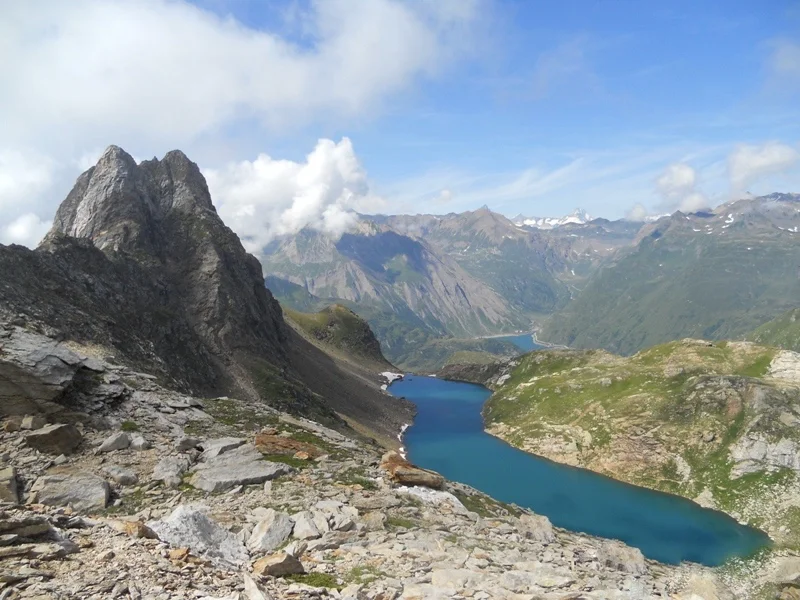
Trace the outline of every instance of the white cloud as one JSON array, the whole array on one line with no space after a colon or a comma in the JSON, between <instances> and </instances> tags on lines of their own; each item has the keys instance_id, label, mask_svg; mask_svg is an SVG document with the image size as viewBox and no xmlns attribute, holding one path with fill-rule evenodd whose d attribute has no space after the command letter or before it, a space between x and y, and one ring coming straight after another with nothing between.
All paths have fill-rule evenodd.
<instances>
[{"instance_id":1,"label":"white cloud","mask_svg":"<svg viewBox=\"0 0 800 600\"><path fill-rule=\"evenodd\" d=\"M696 189L698 179L696 170L688 164L682 162L669 165L660 177L656 178L656 189L662 200L659 208L669 211L678 210L684 212L694 212L710 206L710 202L708 198Z\"/></svg>"},{"instance_id":2,"label":"white cloud","mask_svg":"<svg viewBox=\"0 0 800 600\"><path fill-rule=\"evenodd\" d=\"M35 3L0 0L0 111L3 127L0 155L0 229L30 210L49 219L80 169L90 166L99 149L113 143L149 156L179 147L195 158L194 147L213 148L219 157L241 156L238 144L252 148L266 131L287 131L325 121L339 127L371 118L387 101L425 79L438 76L452 61L473 53L473 27L479 26L480 0L436 2L403 2L399 0L314 0L296 18L302 21L302 36L296 30L258 30L180 0L43 0ZM26 160L23 168L16 168L20 148L39 158L38 165ZM325 222L339 223L346 218L331 207Z\"/></svg>"},{"instance_id":3,"label":"white cloud","mask_svg":"<svg viewBox=\"0 0 800 600\"><path fill-rule=\"evenodd\" d=\"M794 148L785 144L773 141L760 146L750 145L740 145L730 155L728 161L728 167L732 191L735 195L744 192L748 186L763 177L770 175L787 171L800 163L800 153Z\"/></svg>"},{"instance_id":4,"label":"white cloud","mask_svg":"<svg viewBox=\"0 0 800 600\"><path fill-rule=\"evenodd\" d=\"M18 244L30 247L35 247L47 233L52 225L52 221L43 221L36 215L32 213L26 213L1 229L0 230L0 243L5 244Z\"/></svg>"},{"instance_id":5,"label":"white cloud","mask_svg":"<svg viewBox=\"0 0 800 600\"><path fill-rule=\"evenodd\" d=\"M648 212L645 206L640 203L638 203L631 207L628 211L625 218L630 221L639 222L645 221L648 216Z\"/></svg>"},{"instance_id":6,"label":"white cloud","mask_svg":"<svg viewBox=\"0 0 800 600\"><path fill-rule=\"evenodd\" d=\"M327 0L313 3L308 19L314 35L309 46L295 44L277 33L250 29L231 19L224 19L182 1L54 0L35 3L5 2L0 30L4 46L0 66L0 111L4 116L4 137L12 139L37 135L66 139L74 133L105 138L91 146L104 145L111 139L129 136L157 141L186 140L214 130L236 119L254 118L272 127L322 118L359 116L420 78L435 75L459 49L468 49L468 36L460 37L478 12L474 1L433 8L426 3L402 3L395 0Z\"/></svg>"},{"instance_id":7,"label":"white cloud","mask_svg":"<svg viewBox=\"0 0 800 600\"><path fill-rule=\"evenodd\" d=\"M665 196L681 196L690 192L694 189L697 181L697 177L695 169L684 163L677 163L668 166L664 173L658 178L656 182L659 192Z\"/></svg>"},{"instance_id":8,"label":"white cloud","mask_svg":"<svg viewBox=\"0 0 800 600\"><path fill-rule=\"evenodd\" d=\"M370 193L365 171L360 164L349 139L345 138L338 143L321 139L303 163L274 159L262 153L254 160L230 164L221 170L207 169L204 173L208 181L211 194L224 221L241 236L244 244L249 251L257 253L275 236L295 233L307 226L338 236L356 223L355 211L376 212L382 207L382 200Z\"/></svg>"},{"instance_id":9,"label":"white cloud","mask_svg":"<svg viewBox=\"0 0 800 600\"><path fill-rule=\"evenodd\" d=\"M7 208L30 201L52 184L54 164L45 157L34 154L28 154L13 150L6 150L0 149L0 211Z\"/></svg>"},{"instance_id":10,"label":"white cloud","mask_svg":"<svg viewBox=\"0 0 800 600\"><path fill-rule=\"evenodd\" d=\"M451 202L453 198L453 194L451 190L447 189L442 189L432 200L433 203L439 205L445 205Z\"/></svg>"},{"instance_id":11,"label":"white cloud","mask_svg":"<svg viewBox=\"0 0 800 600\"><path fill-rule=\"evenodd\" d=\"M800 45L789 40L783 39L774 41L772 45L773 49L772 53L769 58L768 66L774 75L800 77Z\"/></svg>"}]
</instances>

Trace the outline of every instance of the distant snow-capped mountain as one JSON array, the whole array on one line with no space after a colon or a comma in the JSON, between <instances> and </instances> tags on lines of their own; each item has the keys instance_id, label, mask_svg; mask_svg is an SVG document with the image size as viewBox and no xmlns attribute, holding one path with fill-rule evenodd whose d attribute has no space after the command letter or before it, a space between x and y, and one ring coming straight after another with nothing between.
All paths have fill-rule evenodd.
<instances>
[{"instance_id":1,"label":"distant snow-capped mountain","mask_svg":"<svg viewBox=\"0 0 800 600\"><path fill-rule=\"evenodd\" d=\"M515 225L520 226L527 226L542 229L553 229L568 224L584 224L589 222L593 219L586 211L580 208L576 208L573 212L568 215L559 218L553 217L526 217L523 215L519 215L512 220Z\"/></svg>"}]
</instances>

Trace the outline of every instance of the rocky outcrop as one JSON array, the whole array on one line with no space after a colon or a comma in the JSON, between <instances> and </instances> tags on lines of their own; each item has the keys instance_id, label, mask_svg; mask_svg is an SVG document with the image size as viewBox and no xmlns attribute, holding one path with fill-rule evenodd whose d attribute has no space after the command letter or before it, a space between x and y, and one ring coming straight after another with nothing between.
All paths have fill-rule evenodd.
<instances>
[{"instance_id":1,"label":"rocky outcrop","mask_svg":"<svg viewBox=\"0 0 800 600\"><path fill-rule=\"evenodd\" d=\"M111 145L93 168L82 174L58 210L53 228L37 250L0 246L0 270L4 275L0 291L0 322L11 321L29 331L51 334L90 346L139 370L155 373L175 389L206 395L229 395L260 401L346 429L336 411L348 415L389 437L408 417L410 409L401 401L387 401L377 382L347 370L286 326L279 306L265 286L261 266L217 215L199 168L180 151L138 164L120 148ZM0 332L0 343L13 349L11 361L0 357L0 411L30 412L64 392L71 377L93 365L56 343L25 364L25 344ZM22 390L7 385L12 378Z\"/></svg>"},{"instance_id":2,"label":"rocky outcrop","mask_svg":"<svg viewBox=\"0 0 800 600\"><path fill-rule=\"evenodd\" d=\"M740 439L731 447L730 456L734 464L731 471L731 478L737 478L749 473L761 471L773 471L783 468L792 469L800 474L800 445L793 440L785 438L774 440L762 434L753 433L745 436Z\"/></svg>"},{"instance_id":3,"label":"rocky outcrop","mask_svg":"<svg viewBox=\"0 0 800 600\"><path fill-rule=\"evenodd\" d=\"M444 478L439 474L435 472L415 466L405 459L397 452L393 451L389 451L381 458L381 467L388 472L393 482L401 485L414 486L423 486L435 489L440 489L444 482Z\"/></svg>"},{"instance_id":4,"label":"rocky outcrop","mask_svg":"<svg viewBox=\"0 0 800 600\"><path fill-rule=\"evenodd\" d=\"M103 370L98 361L79 355L60 342L16 326L0 326L0 416L17 415L40 412L50 413L62 409L57 401L64 392L73 382L80 371L99 372ZM29 429L36 428L29 426L22 428Z\"/></svg>"}]
</instances>

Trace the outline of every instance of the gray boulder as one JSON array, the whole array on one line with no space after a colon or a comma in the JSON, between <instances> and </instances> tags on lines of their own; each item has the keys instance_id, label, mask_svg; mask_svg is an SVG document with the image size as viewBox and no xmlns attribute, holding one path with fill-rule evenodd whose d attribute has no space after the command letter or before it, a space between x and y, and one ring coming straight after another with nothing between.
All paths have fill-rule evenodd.
<instances>
[{"instance_id":1,"label":"gray boulder","mask_svg":"<svg viewBox=\"0 0 800 600\"><path fill-rule=\"evenodd\" d=\"M525 537L539 542L550 543L555 541L555 536L551 522L547 517L540 515L536 515L522 514L519 519L519 529L521 534Z\"/></svg>"},{"instance_id":2,"label":"gray boulder","mask_svg":"<svg viewBox=\"0 0 800 600\"><path fill-rule=\"evenodd\" d=\"M191 464L190 458L183 456L168 456L161 459L155 467L152 475L152 479L158 481L163 481L164 484L170 487L176 487L181 484L183 476L188 470Z\"/></svg>"},{"instance_id":3,"label":"gray boulder","mask_svg":"<svg viewBox=\"0 0 800 600\"><path fill-rule=\"evenodd\" d=\"M210 560L219 566L228 567L241 567L248 559L248 553L237 536L213 521L205 512L203 507L187 505L180 505L168 516L160 520L148 522L147 526L163 541L175 547L186 547L195 555Z\"/></svg>"},{"instance_id":4,"label":"gray boulder","mask_svg":"<svg viewBox=\"0 0 800 600\"><path fill-rule=\"evenodd\" d=\"M598 554L598 558L602 564L616 570L635 575L643 575L647 573L647 566L641 551L637 548L630 547L621 542L614 540L605 540Z\"/></svg>"},{"instance_id":5,"label":"gray boulder","mask_svg":"<svg viewBox=\"0 0 800 600\"><path fill-rule=\"evenodd\" d=\"M104 471L112 480L121 485L135 485L138 481L138 477L135 470L117 465L107 465L104 469Z\"/></svg>"},{"instance_id":6,"label":"gray boulder","mask_svg":"<svg viewBox=\"0 0 800 600\"><path fill-rule=\"evenodd\" d=\"M274 550L287 540L293 529L294 523L290 517L286 514L277 512L272 509L267 509L265 517L257 523L247 543L248 549L252 552L268 552Z\"/></svg>"},{"instance_id":7,"label":"gray boulder","mask_svg":"<svg viewBox=\"0 0 800 600\"><path fill-rule=\"evenodd\" d=\"M87 474L79 475L43 475L36 480L31 491L36 493L37 502L52 506L66 506L70 505L76 510L84 512L96 511L105 508L108 503L110 491L108 483L102 478Z\"/></svg>"},{"instance_id":8,"label":"gray boulder","mask_svg":"<svg viewBox=\"0 0 800 600\"><path fill-rule=\"evenodd\" d=\"M98 452L105 453L128 448L131 440L129 434L125 432L116 432L105 439L98 449Z\"/></svg>"},{"instance_id":9,"label":"gray boulder","mask_svg":"<svg viewBox=\"0 0 800 600\"><path fill-rule=\"evenodd\" d=\"M70 454L82 442L82 435L78 429L73 425L67 424L53 424L33 431L25 436L25 443L30 447L44 453L57 455L64 454Z\"/></svg>"}]
</instances>

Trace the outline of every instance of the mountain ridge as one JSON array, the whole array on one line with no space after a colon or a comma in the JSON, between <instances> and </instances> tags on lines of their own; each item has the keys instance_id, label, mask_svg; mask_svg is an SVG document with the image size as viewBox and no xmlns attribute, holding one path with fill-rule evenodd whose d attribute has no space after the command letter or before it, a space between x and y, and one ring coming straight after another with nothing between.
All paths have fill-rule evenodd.
<instances>
[{"instance_id":1,"label":"mountain ridge","mask_svg":"<svg viewBox=\"0 0 800 600\"><path fill-rule=\"evenodd\" d=\"M80 342L97 344L105 354L117 355L144 370L157 373L173 387L206 395L234 394L251 402L267 402L279 408L310 416L336 427L345 427L342 415L353 414L365 419L381 439L390 441L411 413L411 406L387 398L380 390L381 378L332 358L298 335L285 323L280 306L265 286L261 264L245 251L236 234L223 223L214 209L205 180L197 167L180 150L137 165L130 155L111 145L94 166L81 175L57 212L53 227L37 250L0 246L0 268L9 275L0 287L0 316Z\"/></svg>"}]
</instances>

